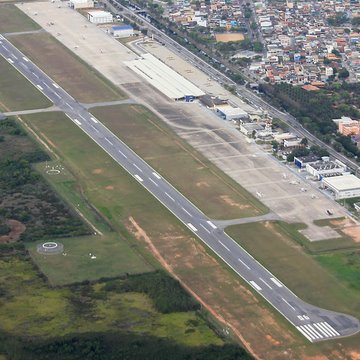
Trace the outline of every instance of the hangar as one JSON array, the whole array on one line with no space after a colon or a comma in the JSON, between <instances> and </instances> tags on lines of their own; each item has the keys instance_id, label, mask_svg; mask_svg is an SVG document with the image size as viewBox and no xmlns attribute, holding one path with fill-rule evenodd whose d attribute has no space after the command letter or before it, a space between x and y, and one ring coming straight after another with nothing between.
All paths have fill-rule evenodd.
<instances>
[{"instance_id":1,"label":"hangar","mask_svg":"<svg viewBox=\"0 0 360 360\"><path fill-rule=\"evenodd\" d=\"M360 195L360 179L354 175L345 175L341 176L336 176L325 178L323 178L322 183L324 187L330 189L334 193L335 199L341 199L359 197Z\"/></svg>"},{"instance_id":2,"label":"hangar","mask_svg":"<svg viewBox=\"0 0 360 360\"><path fill-rule=\"evenodd\" d=\"M169 98L175 100L180 100L184 99L188 101L206 94L203 91L159 60L151 54L144 54L139 58L132 61L125 61L124 63L131 69L147 81L153 86Z\"/></svg>"}]
</instances>

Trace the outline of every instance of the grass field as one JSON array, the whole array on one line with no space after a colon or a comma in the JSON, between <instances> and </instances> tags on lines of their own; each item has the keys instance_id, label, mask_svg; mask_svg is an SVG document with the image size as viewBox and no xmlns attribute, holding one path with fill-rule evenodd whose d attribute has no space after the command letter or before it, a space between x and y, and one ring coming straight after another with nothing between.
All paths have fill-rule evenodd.
<instances>
[{"instance_id":1,"label":"grass field","mask_svg":"<svg viewBox=\"0 0 360 360\"><path fill-rule=\"evenodd\" d=\"M218 219L227 219L259 215L266 211L266 207L217 168L209 161L181 139L158 118L144 107L136 105L119 105L92 109L92 113L97 117L121 139L143 158L182 193L211 218Z\"/></svg>"},{"instance_id":2,"label":"grass field","mask_svg":"<svg viewBox=\"0 0 360 360\"><path fill-rule=\"evenodd\" d=\"M359 292L348 286L338 279L335 274L330 272L320 265L314 258L309 255L304 253L301 247L296 244L291 237L289 237L277 223L255 223L235 226L227 228L227 233L237 241L248 251L302 299L315 305L332 310L348 313L358 317L360 316ZM357 274L355 271L351 276L354 281Z\"/></svg>"},{"instance_id":3,"label":"grass field","mask_svg":"<svg viewBox=\"0 0 360 360\"><path fill-rule=\"evenodd\" d=\"M119 333L129 331L134 334L150 334L171 339L181 344L192 346L197 345L222 344L222 340L208 327L206 323L193 312L162 314L155 310L150 299L146 295L139 293L124 293L120 294L103 291L103 283L80 288L80 300L71 288L49 288L35 272L30 262L14 256L12 257L0 258L0 283L2 292L0 318L1 330L15 335L37 337L55 337L75 333L115 331Z\"/></svg>"},{"instance_id":4,"label":"grass field","mask_svg":"<svg viewBox=\"0 0 360 360\"><path fill-rule=\"evenodd\" d=\"M6 111L25 110L49 107L53 104L36 88L1 56L0 57L0 110L4 112Z\"/></svg>"},{"instance_id":5,"label":"grass field","mask_svg":"<svg viewBox=\"0 0 360 360\"><path fill-rule=\"evenodd\" d=\"M88 103L120 100L124 98L124 94L94 69L89 66L48 33L41 33L37 34L29 34L16 36L11 38L11 42L23 52L48 75L59 84L79 102Z\"/></svg>"},{"instance_id":6,"label":"grass field","mask_svg":"<svg viewBox=\"0 0 360 360\"><path fill-rule=\"evenodd\" d=\"M14 5L10 4L1 4L2 1L0 1L0 33L11 32L29 31L41 29L39 28L41 27L30 18L26 15Z\"/></svg>"}]
</instances>

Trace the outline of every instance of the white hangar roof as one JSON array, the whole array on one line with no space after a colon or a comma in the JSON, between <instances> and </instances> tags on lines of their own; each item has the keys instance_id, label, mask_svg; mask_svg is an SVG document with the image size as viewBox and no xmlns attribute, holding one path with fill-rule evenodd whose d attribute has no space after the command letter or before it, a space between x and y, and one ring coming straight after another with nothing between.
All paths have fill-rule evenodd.
<instances>
[{"instance_id":1,"label":"white hangar roof","mask_svg":"<svg viewBox=\"0 0 360 360\"><path fill-rule=\"evenodd\" d=\"M138 59L124 62L127 66L150 83L152 85L168 97L176 100L184 98L188 96L198 97L206 94L202 90L166 65L151 54L144 54Z\"/></svg>"}]
</instances>

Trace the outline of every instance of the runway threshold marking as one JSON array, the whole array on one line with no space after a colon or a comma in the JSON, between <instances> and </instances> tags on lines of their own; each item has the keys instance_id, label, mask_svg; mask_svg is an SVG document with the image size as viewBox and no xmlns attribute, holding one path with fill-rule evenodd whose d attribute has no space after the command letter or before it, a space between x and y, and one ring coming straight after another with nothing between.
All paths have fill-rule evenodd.
<instances>
[{"instance_id":1,"label":"runway threshold marking","mask_svg":"<svg viewBox=\"0 0 360 360\"><path fill-rule=\"evenodd\" d=\"M308 335L300 326L296 326L296 327L301 334L311 342L313 342L313 338Z\"/></svg>"},{"instance_id":2,"label":"runway threshold marking","mask_svg":"<svg viewBox=\"0 0 360 360\"><path fill-rule=\"evenodd\" d=\"M192 230L195 232L197 232L197 228L193 225L190 223L188 223L187 226Z\"/></svg>"},{"instance_id":3,"label":"runway threshold marking","mask_svg":"<svg viewBox=\"0 0 360 360\"><path fill-rule=\"evenodd\" d=\"M217 228L211 221L207 221L207 222L213 229L217 229Z\"/></svg>"},{"instance_id":4,"label":"runway threshold marking","mask_svg":"<svg viewBox=\"0 0 360 360\"><path fill-rule=\"evenodd\" d=\"M250 269L250 267L243 261L239 258L238 257L238 261L242 263L249 271Z\"/></svg>"},{"instance_id":5,"label":"runway threshold marking","mask_svg":"<svg viewBox=\"0 0 360 360\"><path fill-rule=\"evenodd\" d=\"M320 324L315 323L313 324L315 328L316 328L327 337L330 337L335 336L333 334L328 331L325 327L324 328L322 324L320 327Z\"/></svg>"},{"instance_id":6,"label":"runway threshold marking","mask_svg":"<svg viewBox=\"0 0 360 360\"><path fill-rule=\"evenodd\" d=\"M254 281L249 281L250 285L256 289L256 290L260 291L263 289Z\"/></svg>"},{"instance_id":7,"label":"runway threshold marking","mask_svg":"<svg viewBox=\"0 0 360 360\"><path fill-rule=\"evenodd\" d=\"M268 288L272 290L272 288L265 280L260 277L259 276L259 280L263 282Z\"/></svg>"},{"instance_id":8,"label":"runway threshold marking","mask_svg":"<svg viewBox=\"0 0 360 360\"><path fill-rule=\"evenodd\" d=\"M135 174L134 176L138 181L143 182L143 180L139 175Z\"/></svg>"},{"instance_id":9,"label":"runway threshold marking","mask_svg":"<svg viewBox=\"0 0 360 360\"><path fill-rule=\"evenodd\" d=\"M172 201L175 201L175 199L166 192L165 191L165 195L169 197Z\"/></svg>"},{"instance_id":10,"label":"runway threshold marking","mask_svg":"<svg viewBox=\"0 0 360 360\"><path fill-rule=\"evenodd\" d=\"M204 225L200 223L200 225L204 230L210 234L210 232Z\"/></svg>"},{"instance_id":11,"label":"runway threshold marking","mask_svg":"<svg viewBox=\"0 0 360 360\"><path fill-rule=\"evenodd\" d=\"M323 326L329 331L334 334L338 336L341 334L339 333L330 325L326 322L323 322L319 324Z\"/></svg>"},{"instance_id":12,"label":"runway threshold marking","mask_svg":"<svg viewBox=\"0 0 360 360\"><path fill-rule=\"evenodd\" d=\"M161 176L155 172L152 172L152 173L157 179L161 179Z\"/></svg>"},{"instance_id":13,"label":"runway threshold marking","mask_svg":"<svg viewBox=\"0 0 360 360\"><path fill-rule=\"evenodd\" d=\"M270 279L273 283L279 287L283 287L282 283L276 279L272 277Z\"/></svg>"},{"instance_id":14,"label":"runway threshold marking","mask_svg":"<svg viewBox=\"0 0 360 360\"><path fill-rule=\"evenodd\" d=\"M223 243L219 240L219 243L228 251L230 251L230 249Z\"/></svg>"}]
</instances>

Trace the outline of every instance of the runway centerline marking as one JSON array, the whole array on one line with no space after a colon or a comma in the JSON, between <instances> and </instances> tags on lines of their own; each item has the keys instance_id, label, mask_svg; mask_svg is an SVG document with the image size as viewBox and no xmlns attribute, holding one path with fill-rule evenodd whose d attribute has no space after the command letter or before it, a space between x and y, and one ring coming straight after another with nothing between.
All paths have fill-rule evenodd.
<instances>
[{"instance_id":1,"label":"runway centerline marking","mask_svg":"<svg viewBox=\"0 0 360 360\"><path fill-rule=\"evenodd\" d=\"M166 192L165 191L165 195L169 197L171 200L175 202L175 199Z\"/></svg>"},{"instance_id":2,"label":"runway centerline marking","mask_svg":"<svg viewBox=\"0 0 360 360\"><path fill-rule=\"evenodd\" d=\"M187 211L183 206L182 209L185 213L186 213L191 217L193 217L193 215Z\"/></svg>"},{"instance_id":3,"label":"runway centerline marking","mask_svg":"<svg viewBox=\"0 0 360 360\"><path fill-rule=\"evenodd\" d=\"M113 144L106 136L105 139L110 145L114 145Z\"/></svg>"},{"instance_id":4,"label":"runway centerline marking","mask_svg":"<svg viewBox=\"0 0 360 360\"><path fill-rule=\"evenodd\" d=\"M242 263L249 271L250 269L250 267L243 261L239 258L238 257L238 261Z\"/></svg>"},{"instance_id":5,"label":"runway centerline marking","mask_svg":"<svg viewBox=\"0 0 360 360\"><path fill-rule=\"evenodd\" d=\"M272 288L263 278L259 277L259 280L263 282L268 288L272 290Z\"/></svg>"},{"instance_id":6,"label":"runway centerline marking","mask_svg":"<svg viewBox=\"0 0 360 360\"><path fill-rule=\"evenodd\" d=\"M200 225L204 230L210 234L210 232L204 225L200 223Z\"/></svg>"},{"instance_id":7,"label":"runway centerline marking","mask_svg":"<svg viewBox=\"0 0 360 360\"><path fill-rule=\"evenodd\" d=\"M127 158L127 156L120 150L117 151L124 157Z\"/></svg>"},{"instance_id":8,"label":"runway centerline marking","mask_svg":"<svg viewBox=\"0 0 360 360\"><path fill-rule=\"evenodd\" d=\"M223 243L219 240L218 241L226 250L230 252L230 249Z\"/></svg>"},{"instance_id":9,"label":"runway centerline marking","mask_svg":"<svg viewBox=\"0 0 360 360\"><path fill-rule=\"evenodd\" d=\"M286 299L282 297L282 299L293 311L297 311L296 310Z\"/></svg>"},{"instance_id":10,"label":"runway centerline marking","mask_svg":"<svg viewBox=\"0 0 360 360\"><path fill-rule=\"evenodd\" d=\"M141 172L143 172L143 170L138 166L134 163L133 162L133 166L136 168Z\"/></svg>"},{"instance_id":11,"label":"runway centerline marking","mask_svg":"<svg viewBox=\"0 0 360 360\"><path fill-rule=\"evenodd\" d=\"M149 177L149 179L154 185L158 187L158 185L153 179Z\"/></svg>"},{"instance_id":12,"label":"runway centerline marking","mask_svg":"<svg viewBox=\"0 0 360 360\"><path fill-rule=\"evenodd\" d=\"M91 124L91 128L95 130L95 131L99 133L99 130L92 125Z\"/></svg>"}]
</instances>

